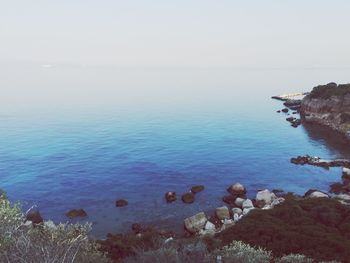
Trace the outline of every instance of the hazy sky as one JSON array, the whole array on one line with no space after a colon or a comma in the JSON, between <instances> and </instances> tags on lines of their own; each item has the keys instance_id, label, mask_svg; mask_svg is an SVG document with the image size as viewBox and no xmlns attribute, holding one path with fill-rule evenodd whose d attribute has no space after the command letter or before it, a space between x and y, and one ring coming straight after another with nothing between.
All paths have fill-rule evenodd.
<instances>
[{"instance_id":1,"label":"hazy sky","mask_svg":"<svg viewBox=\"0 0 350 263\"><path fill-rule=\"evenodd\" d=\"M248 1L224 0L125 0L121 1L115 0L0 0L0 62L5 63L30 62L46 64L62 63L84 65L153 66L235 66L264 67L350 67L350 0L252 0Z\"/></svg>"}]
</instances>

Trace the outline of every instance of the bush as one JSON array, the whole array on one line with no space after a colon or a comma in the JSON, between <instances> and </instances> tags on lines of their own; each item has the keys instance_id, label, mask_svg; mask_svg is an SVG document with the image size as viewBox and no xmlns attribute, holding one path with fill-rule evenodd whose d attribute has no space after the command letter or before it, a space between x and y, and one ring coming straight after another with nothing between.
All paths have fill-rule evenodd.
<instances>
[{"instance_id":1,"label":"bush","mask_svg":"<svg viewBox=\"0 0 350 263\"><path fill-rule=\"evenodd\" d=\"M289 200L271 210L265 211L253 211L246 217L233 227L218 234L217 238L221 239L224 245L231 243L233 239L242 241L255 246L263 247L271 251L276 256L282 257L289 254L302 254L319 261L326 260L338 260L344 262L350 262L350 226L350 209L334 200L333 199L306 199L299 201Z\"/></svg>"},{"instance_id":2,"label":"bush","mask_svg":"<svg viewBox=\"0 0 350 263\"><path fill-rule=\"evenodd\" d=\"M310 94L307 96L310 98L315 98L326 99L331 97L332 96L343 96L347 94L350 94L350 84L348 84L338 85L334 83L330 83L326 85L320 85L316 87L314 87Z\"/></svg>"},{"instance_id":3,"label":"bush","mask_svg":"<svg viewBox=\"0 0 350 263\"><path fill-rule=\"evenodd\" d=\"M239 241L234 241L229 245L224 247L218 251L217 250L214 254L220 255L225 263L253 263L257 262L262 263L268 263L272 261L272 253L261 248L254 248L249 245Z\"/></svg>"},{"instance_id":4,"label":"bush","mask_svg":"<svg viewBox=\"0 0 350 263\"><path fill-rule=\"evenodd\" d=\"M49 262L53 263L57 262L64 263L92 263L99 262L104 263L110 262L98 249L96 244L88 239L88 233L91 227L89 224L84 225L76 224L62 224L56 225L50 221L40 225L23 225L24 217L18 204L12 206L3 194L0 198L0 262L23 262L30 263Z\"/></svg>"}]
</instances>

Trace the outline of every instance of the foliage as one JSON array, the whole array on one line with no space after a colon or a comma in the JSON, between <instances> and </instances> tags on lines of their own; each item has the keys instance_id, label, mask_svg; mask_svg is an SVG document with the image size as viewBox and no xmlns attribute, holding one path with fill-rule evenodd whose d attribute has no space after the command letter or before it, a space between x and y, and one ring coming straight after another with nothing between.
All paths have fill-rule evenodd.
<instances>
[{"instance_id":1,"label":"foliage","mask_svg":"<svg viewBox=\"0 0 350 263\"><path fill-rule=\"evenodd\" d=\"M294 200L289 200L269 211L253 211L245 218L233 227L218 234L217 237L222 240L223 244L230 244L233 239L242 241L255 246L263 247L271 251L276 256L282 257L291 253L298 254L300 253L319 261L324 260L338 260L344 262L350 262L350 221L350 209L334 200L325 198L317 198L315 199L306 199L298 201Z\"/></svg>"},{"instance_id":2,"label":"foliage","mask_svg":"<svg viewBox=\"0 0 350 263\"><path fill-rule=\"evenodd\" d=\"M62 224L56 225L52 222L48 221L43 224L33 226L29 224L23 224L24 218L19 205L12 206L3 194L0 198L0 262L6 262L10 263L23 262L30 263L47 262L54 263L58 262L63 263L88 263L99 262L104 263L110 262L98 249L98 245L88 239L88 233L90 230L90 225L70 224Z\"/></svg>"},{"instance_id":3,"label":"foliage","mask_svg":"<svg viewBox=\"0 0 350 263\"><path fill-rule=\"evenodd\" d=\"M326 85L321 85L314 87L310 94L308 95L310 99L311 98L315 98L326 99L331 97L332 96L343 96L347 94L350 94L350 84L348 84L338 85L334 83L330 83Z\"/></svg>"},{"instance_id":4,"label":"foliage","mask_svg":"<svg viewBox=\"0 0 350 263\"><path fill-rule=\"evenodd\" d=\"M254 248L249 245L239 241L233 241L232 243L215 252L216 254L220 255L225 263L253 263L257 262L262 263L268 263L272 261L272 253L261 248Z\"/></svg>"}]
</instances>

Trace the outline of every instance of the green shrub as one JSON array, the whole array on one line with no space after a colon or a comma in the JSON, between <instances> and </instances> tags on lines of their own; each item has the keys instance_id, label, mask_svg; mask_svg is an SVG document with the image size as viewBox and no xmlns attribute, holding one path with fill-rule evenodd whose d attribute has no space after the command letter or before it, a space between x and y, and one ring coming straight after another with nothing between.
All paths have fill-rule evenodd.
<instances>
[{"instance_id":1,"label":"green shrub","mask_svg":"<svg viewBox=\"0 0 350 263\"><path fill-rule=\"evenodd\" d=\"M347 94L350 94L350 84L348 84L338 85L334 83L330 83L326 85L321 85L314 87L310 94L307 96L310 98L315 98L326 99L331 97L332 96L343 96Z\"/></svg>"},{"instance_id":2,"label":"green shrub","mask_svg":"<svg viewBox=\"0 0 350 263\"><path fill-rule=\"evenodd\" d=\"M229 244L235 239L256 246L263 247L271 251L276 256L280 257L290 254L302 254L319 261L324 260L338 260L344 262L350 262L350 235L349 231L350 213L350 209L336 201L331 199L306 199L299 201L289 200L271 210L265 211L259 210L253 211L246 217L231 228L219 233L216 237L222 240L223 244Z\"/></svg>"},{"instance_id":3,"label":"green shrub","mask_svg":"<svg viewBox=\"0 0 350 263\"><path fill-rule=\"evenodd\" d=\"M105 263L110 262L98 249L97 244L89 240L87 235L91 227L89 224L84 225L76 224L62 224L56 225L50 221L40 225L32 226L23 224L24 218L19 205L12 206L3 194L0 198L0 262L17 263L17 262L34 263L48 262L53 263L81 263L93 263L98 262Z\"/></svg>"},{"instance_id":4,"label":"green shrub","mask_svg":"<svg viewBox=\"0 0 350 263\"><path fill-rule=\"evenodd\" d=\"M268 263L272 261L272 253L261 248L254 248L249 245L239 241L233 241L232 243L215 252L214 254L220 255L225 263L253 263L257 262L262 263Z\"/></svg>"}]
</instances>

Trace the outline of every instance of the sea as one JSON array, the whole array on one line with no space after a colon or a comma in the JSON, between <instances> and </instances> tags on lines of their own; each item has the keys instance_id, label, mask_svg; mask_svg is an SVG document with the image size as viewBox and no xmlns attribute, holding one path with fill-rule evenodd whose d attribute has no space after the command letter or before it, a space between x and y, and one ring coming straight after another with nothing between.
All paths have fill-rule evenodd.
<instances>
[{"instance_id":1,"label":"sea","mask_svg":"<svg viewBox=\"0 0 350 263\"><path fill-rule=\"evenodd\" d=\"M124 233L130 230L131 224L138 223L179 232L183 230L183 219L202 211L212 215L216 207L224 205L222 197L228 194L226 190L229 185L239 182L247 188L249 197L253 198L260 189L280 189L302 195L310 188L328 191L331 183L341 180L341 168L327 169L309 166L298 166L290 163L290 157L308 154L328 159L337 158L350 158L349 144L340 136L320 126L304 125L294 128L286 120L288 114L275 112L283 108L282 101L271 100L271 96L291 92L309 91L316 85L330 82L349 83L350 69L334 68L307 68L163 67L159 68L67 65L21 65L2 66L0 76L0 188L6 192L11 201L20 203L24 211L33 206L37 207L44 218L56 222L92 222L92 237L102 238L108 233ZM205 185L205 190L197 194L193 204L182 204L181 195L189 191L193 185ZM89 214L86 218L70 220L64 215L68 210L82 208ZM176 202L168 204L163 195L168 191L175 191L179 197ZM117 208L114 202L119 199L127 199L127 207Z\"/></svg>"}]
</instances>

